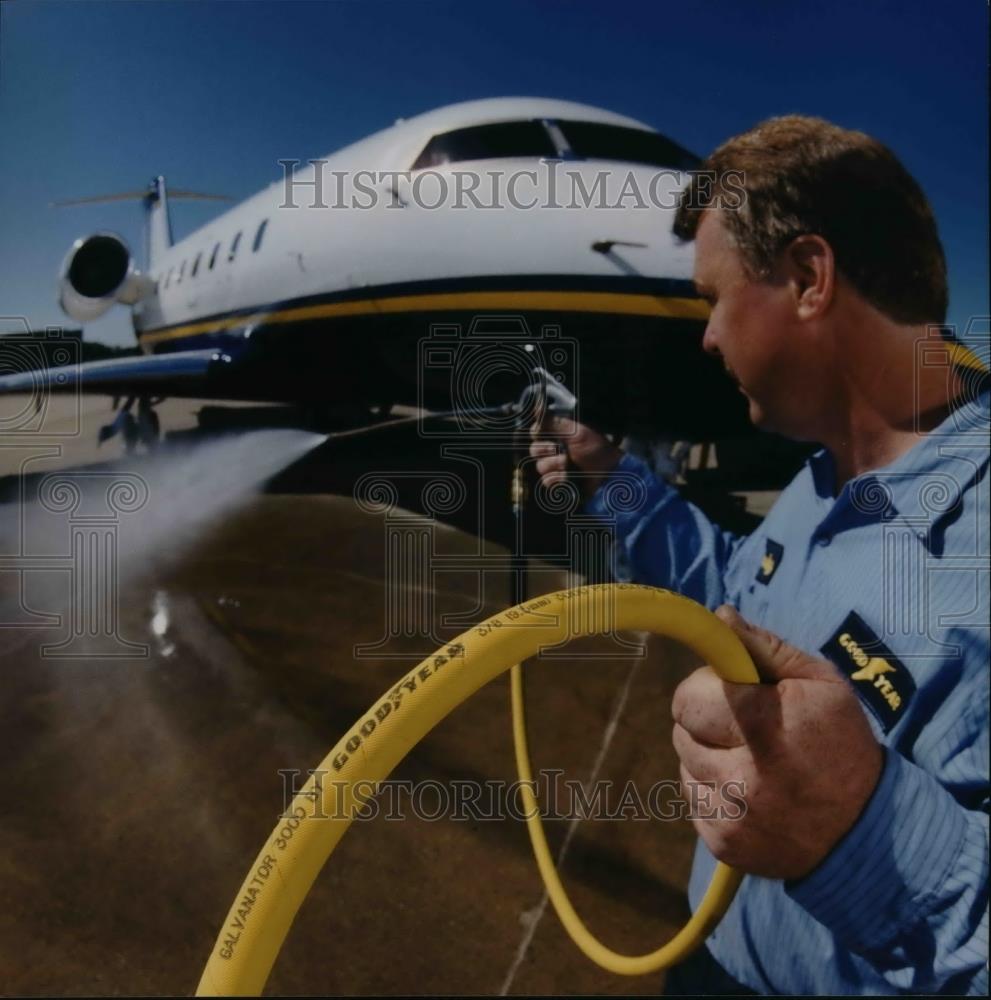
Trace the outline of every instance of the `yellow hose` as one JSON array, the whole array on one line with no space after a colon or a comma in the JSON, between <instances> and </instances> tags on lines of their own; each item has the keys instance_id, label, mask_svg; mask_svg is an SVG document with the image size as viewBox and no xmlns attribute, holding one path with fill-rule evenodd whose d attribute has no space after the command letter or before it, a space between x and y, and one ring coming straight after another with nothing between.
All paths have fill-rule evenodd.
<instances>
[{"instance_id":1,"label":"yellow hose","mask_svg":"<svg viewBox=\"0 0 991 1000\"><path fill-rule=\"evenodd\" d=\"M578 948L590 959L604 969L620 975L637 975L655 972L677 963L701 945L725 913L739 886L742 874L723 864L718 864L706 893L698 908L678 934L656 951L638 956L623 955L604 946L588 930L575 910L560 879L545 836L534 789L525 724L524 690L522 666L517 664L511 668L511 692L514 746L525 817L535 858L548 895L566 931Z\"/></svg>"},{"instance_id":2,"label":"yellow hose","mask_svg":"<svg viewBox=\"0 0 991 1000\"><path fill-rule=\"evenodd\" d=\"M296 914L321 868L361 807L410 749L455 707L497 675L537 654L541 648L610 628L616 630L644 630L673 638L692 648L726 681L750 684L758 679L750 657L732 630L699 604L668 591L632 584L613 584L578 588L534 598L477 624L415 667L377 701L339 741L296 797L253 863L228 914L198 985L197 996L260 994ZM590 958L616 973L635 974L657 970L683 958L706 937L728 907L739 883L739 875L720 863L698 910L670 944L644 957L623 957L603 947L589 934L571 907L547 850L538 816L528 822L538 862L553 903L573 939ZM524 735L516 741L518 764L529 772Z\"/></svg>"}]
</instances>

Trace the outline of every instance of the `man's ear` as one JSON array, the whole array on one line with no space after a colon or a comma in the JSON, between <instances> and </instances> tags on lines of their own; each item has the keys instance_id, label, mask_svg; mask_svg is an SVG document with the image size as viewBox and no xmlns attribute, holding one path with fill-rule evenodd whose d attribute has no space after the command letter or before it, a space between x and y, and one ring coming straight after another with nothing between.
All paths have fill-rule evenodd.
<instances>
[{"instance_id":1,"label":"man's ear","mask_svg":"<svg viewBox=\"0 0 991 1000\"><path fill-rule=\"evenodd\" d=\"M781 257L781 267L793 290L798 317L804 320L817 318L827 311L834 297L836 276L834 254L828 242L818 235L810 234L797 237L787 246Z\"/></svg>"}]
</instances>

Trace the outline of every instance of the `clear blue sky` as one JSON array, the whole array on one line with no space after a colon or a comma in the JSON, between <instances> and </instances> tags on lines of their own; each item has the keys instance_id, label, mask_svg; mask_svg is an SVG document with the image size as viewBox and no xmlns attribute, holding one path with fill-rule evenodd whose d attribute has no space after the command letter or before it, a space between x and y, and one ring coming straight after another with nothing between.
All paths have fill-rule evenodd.
<instances>
[{"instance_id":1,"label":"clear blue sky","mask_svg":"<svg viewBox=\"0 0 991 1000\"><path fill-rule=\"evenodd\" d=\"M453 101L493 95L538 95L580 100L639 117L700 154L766 116L789 112L811 113L870 132L890 144L923 185L934 205L951 268L951 320L963 328L968 316L988 313L987 9L984 0L715 0L646 3L554 2L239 3L36 3L18 0L0 6L0 315L25 315L33 326L66 323L54 299L55 272L72 239L100 228L115 229L140 248L141 220L137 203L52 210L50 200L142 187L153 174L164 173L173 185L245 197L279 176L278 158L318 156L404 117ZM87 328L87 338L131 343L128 312L119 306ZM218 211L216 205L173 204L175 235L184 235Z\"/></svg>"}]
</instances>

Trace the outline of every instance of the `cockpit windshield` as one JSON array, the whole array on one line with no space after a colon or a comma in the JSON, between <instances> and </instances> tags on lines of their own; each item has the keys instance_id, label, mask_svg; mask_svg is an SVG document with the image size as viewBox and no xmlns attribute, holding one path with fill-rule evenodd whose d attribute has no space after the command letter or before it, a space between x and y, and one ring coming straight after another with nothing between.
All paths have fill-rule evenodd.
<instances>
[{"instance_id":1,"label":"cockpit windshield","mask_svg":"<svg viewBox=\"0 0 991 1000\"><path fill-rule=\"evenodd\" d=\"M431 138L413 165L412 170L422 169L460 161L505 158L555 157L557 153L553 142L541 121L518 121L468 127L437 135Z\"/></svg>"},{"instance_id":2,"label":"cockpit windshield","mask_svg":"<svg viewBox=\"0 0 991 1000\"><path fill-rule=\"evenodd\" d=\"M639 129L600 123L573 121L556 121L557 125L567 141L572 156L579 159L600 159L643 164L679 170L691 170L699 165L698 158L661 134Z\"/></svg>"},{"instance_id":3,"label":"cockpit windshield","mask_svg":"<svg viewBox=\"0 0 991 1000\"><path fill-rule=\"evenodd\" d=\"M641 129L594 122L536 120L493 123L467 127L435 135L430 139L413 164L412 169L419 170L456 162L502 158L547 158L567 160L599 159L641 164L687 171L698 166L698 158L661 134Z\"/></svg>"}]
</instances>

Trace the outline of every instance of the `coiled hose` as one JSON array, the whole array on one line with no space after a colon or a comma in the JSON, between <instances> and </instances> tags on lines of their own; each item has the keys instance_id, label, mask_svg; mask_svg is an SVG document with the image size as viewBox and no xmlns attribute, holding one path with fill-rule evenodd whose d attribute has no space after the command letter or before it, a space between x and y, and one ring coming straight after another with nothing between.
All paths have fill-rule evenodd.
<instances>
[{"instance_id":1,"label":"coiled hose","mask_svg":"<svg viewBox=\"0 0 991 1000\"><path fill-rule=\"evenodd\" d=\"M544 647L609 630L641 630L672 638L691 648L727 682L754 683L759 679L750 657L732 630L701 605L672 592L633 584L606 584L560 591L526 601L477 624L415 667L371 707L333 748L296 797L254 861L227 916L197 988L197 996L260 995L290 927L315 878L361 807L400 761L451 710L500 673L513 668L514 743L521 779L532 779L526 740L520 665ZM548 850L531 785L522 785L534 853L552 903L573 940L589 958L613 972L630 975L652 972L680 961L703 941L725 913L740 883L740 874L720 863L698 908L683 929L667 945L645 956L623 956L604 947L586 930L567 897ZM328 782L319 781L320 772L331 776Z\"/></svg>"}]
</instances>

